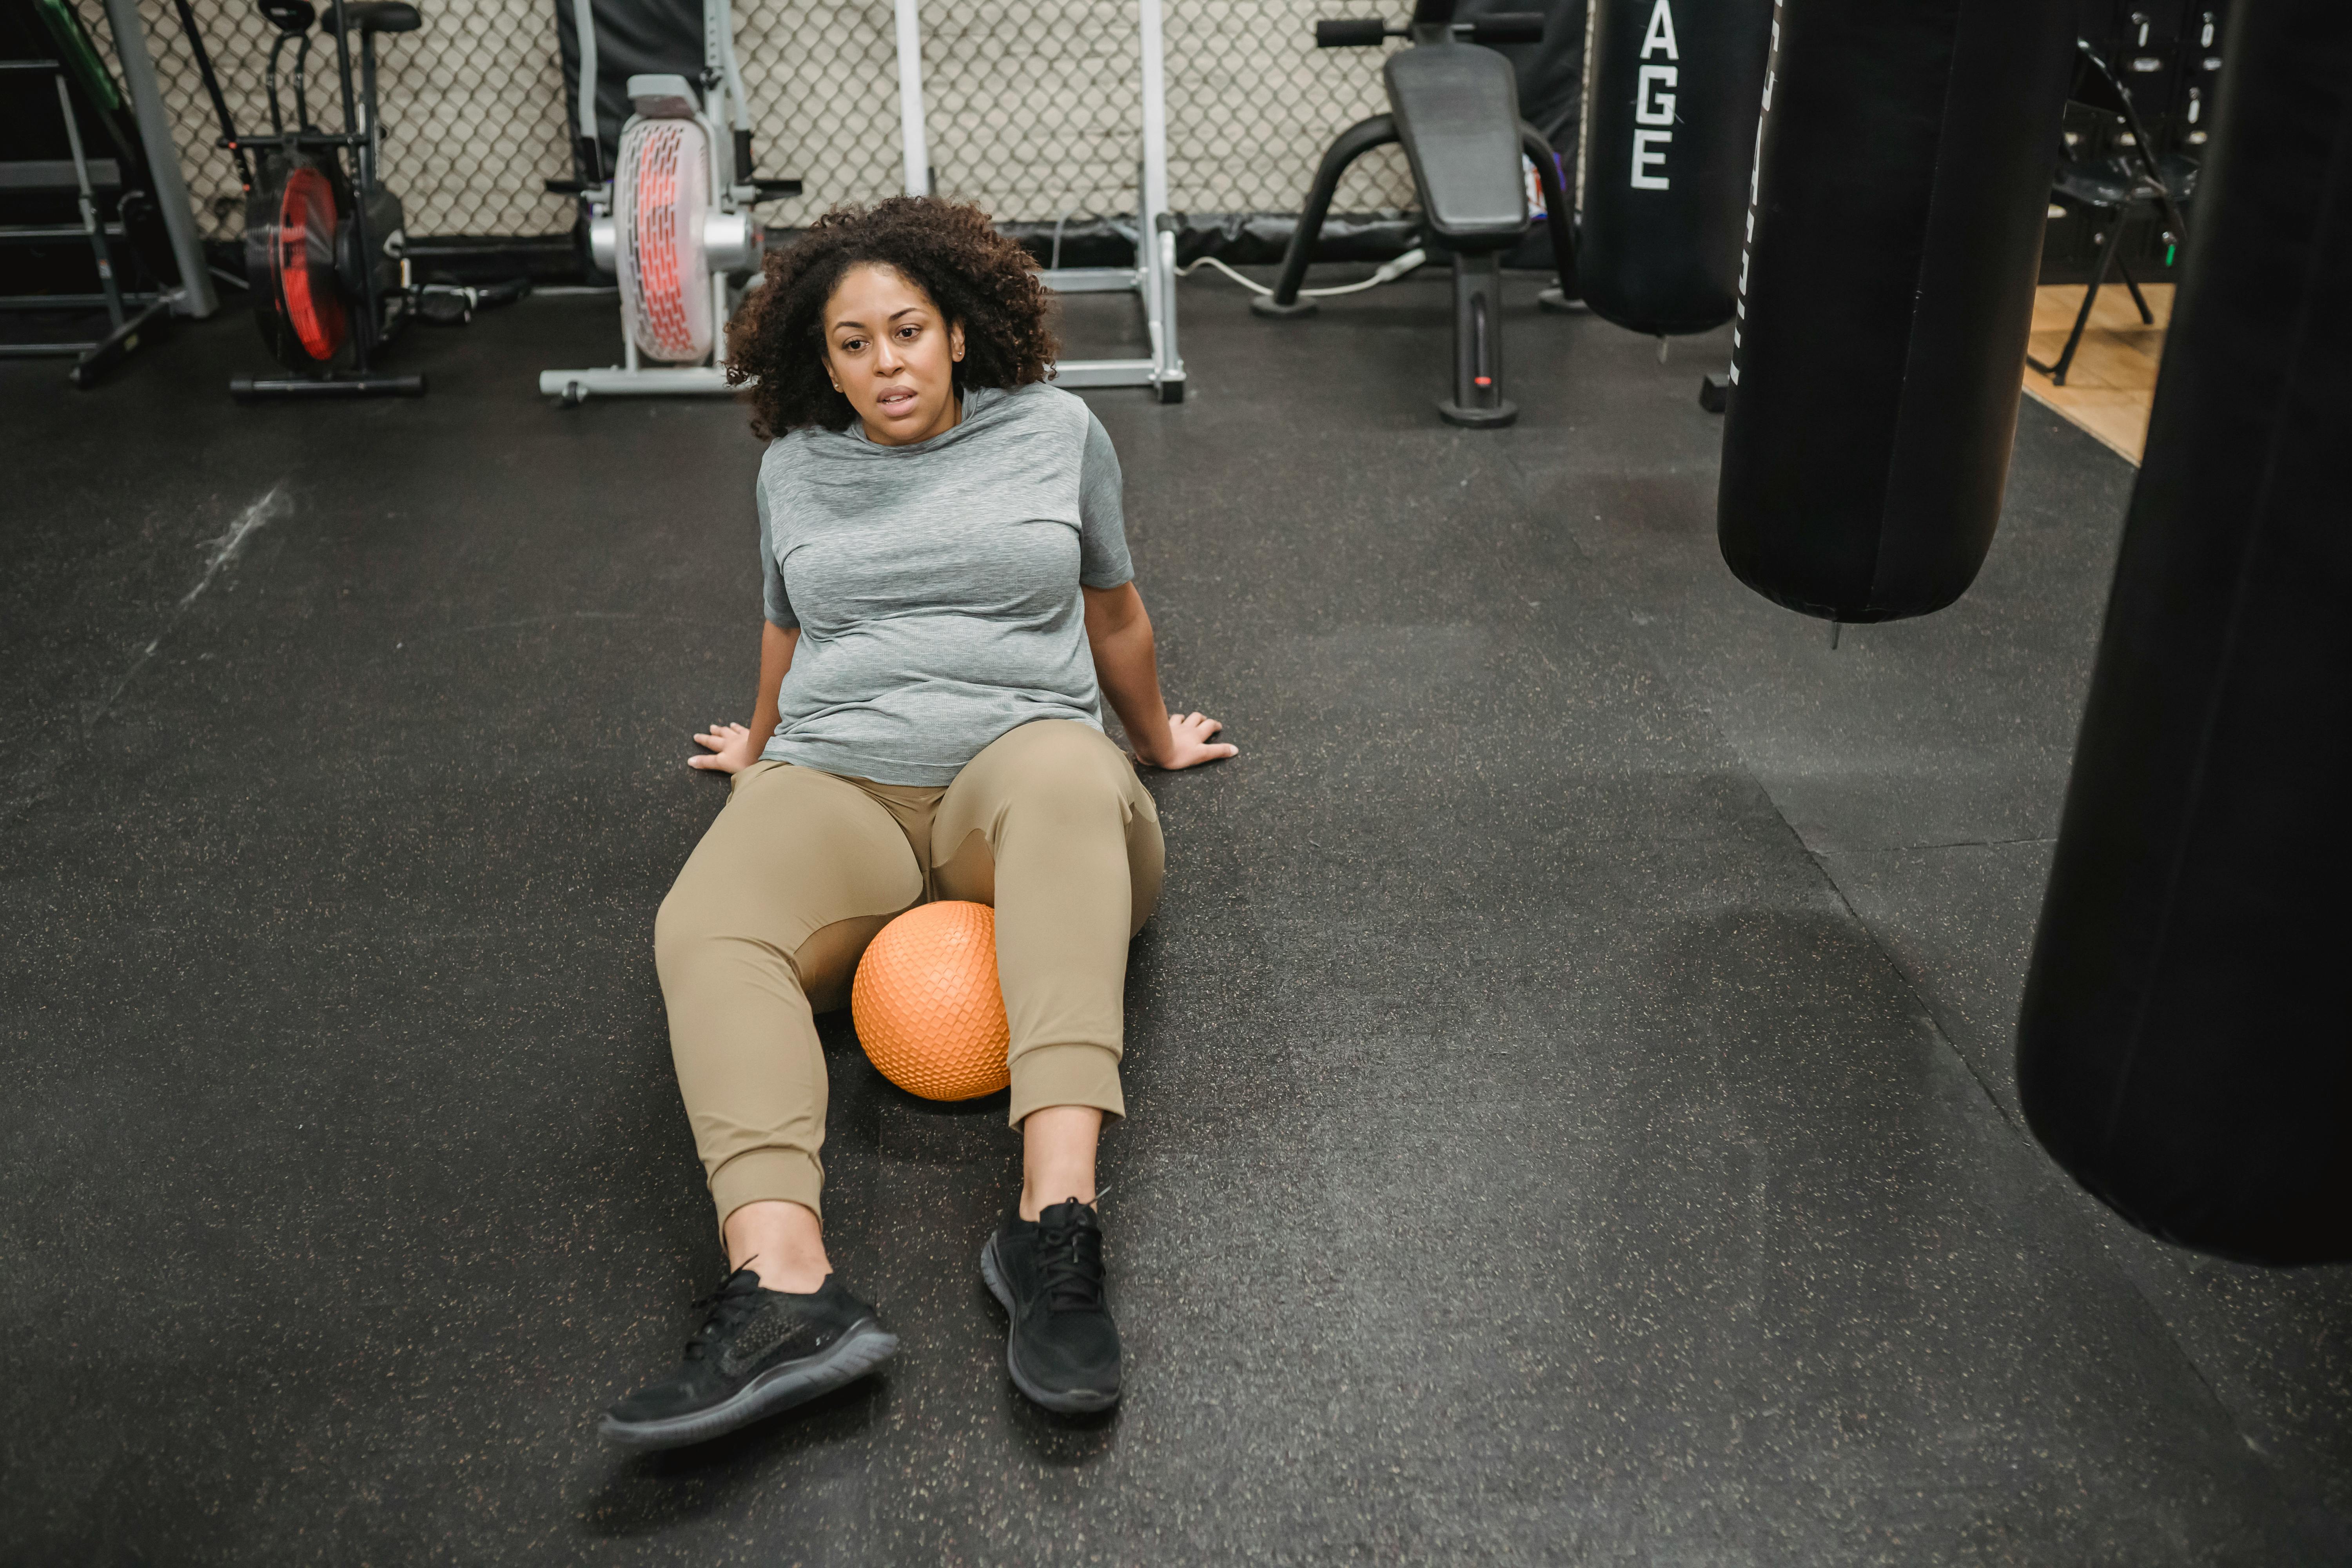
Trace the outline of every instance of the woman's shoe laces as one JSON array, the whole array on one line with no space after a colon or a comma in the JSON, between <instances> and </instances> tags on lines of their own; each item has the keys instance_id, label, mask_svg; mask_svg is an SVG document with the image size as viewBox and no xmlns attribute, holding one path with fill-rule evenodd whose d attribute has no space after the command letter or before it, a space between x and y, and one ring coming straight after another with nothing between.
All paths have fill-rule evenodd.
<instances>
[{"instance_id":1,"label":"woman's shoe laces","mask_svg":"<svg viewBox=\"0 0 2352 1568\"><path fill-rule=\"evenodd\" d=\"M1101 1233L1091 1210L1074 1197L1041 1213L1037 1245L1039 1277L1049 1309L1054 1311L1100 1310L1105 1303Z\"/></svg>"},{"instance_id":2,"label":"woman's shoe laces","mask_svg":"<svg viewBox=\"0 0 2352 1568\"><path fill-rule=\"evenodd\" d=\"M751 1259L727 1276L718 1291L694 1301L690 1310L709 1311L684 1349L684 1357L689 1361L704 1359L707 1345L731 1331L756 1302L757 1289L731 1292L730 1288L750 1267Z\"/></svg>"}]
</instances>

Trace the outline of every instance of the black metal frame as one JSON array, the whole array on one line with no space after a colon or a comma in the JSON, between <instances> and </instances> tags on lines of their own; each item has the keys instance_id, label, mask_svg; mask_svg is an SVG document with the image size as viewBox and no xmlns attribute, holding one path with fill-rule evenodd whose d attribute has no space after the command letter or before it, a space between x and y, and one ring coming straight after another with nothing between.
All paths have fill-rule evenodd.
<instances>
[{"instance_id":1,"label":"black metal frame","mask_svg":"<svg viewBox=\"0 0 2352 1568\"><path fill-rule=\"evenodd\" d=\"M344 131L331 133L304 128L298 106L297 130L246 138L237 133L187 0L174 1L223 133L217 144L232 152L248 198L255 186L247 150L292 153L320 150L338 162L348 156L360 298L352 315L352 368L321 374L232 378L229 390L237 400L345 398L382 395L422 395L426 387L422 374L394 374L374 370L372 358L395 333L399 325L378 285L368 225L369 199L377 187L378 135L373 32L363 29L362 42L363 91L355 91L345 0L330 0ZM271 96L274 121L278 109L274 89Z\"/></svg>"},{"instance_id":2,"label":"black metal frame","mask_svg":"<svg viewBox=\"0 0 2352 1568\"><path fill-rule=\"evenodd\" d=\"M1453 396L1438 405L1446 422L1471 427L1496 427L1512 423L1517 409L1502 395L1499 252L1466 252L1431 237L1423 244L1450 257L1453 269L1454 332ZM1371 116L1345 129L1319 163L1272 294L1252 300L1253 312L1273 319L1293 319L1315 313L1316 302L1299 298L1307 267L1339 184L1349 165L1367 152L1401 140L1395 118L1393 113ZM1396 29L1376 20L1325 20L1316 28L1318 47L1378 47L1389 37L1409 37L1416 47L1465 40L1473 43L1526 42L1529 24L1539 40L1542 16L1494 15L1465 22L1454 21L1455 0L1418 0L1409 26ZM1518 122L1519 143L1537 169L1561 295L1572 294L1576 272L1573 219L1557 155L1540 132L1523 120Z\"/></svg>"},{"instance_id":3,"label":"black metal frame","mask_svg":"<svg viewBox=\"0 0 2352 1568\"><path fill-rule=\"evenodd\" d=\"M68 379L75 387L88 389L115 371L139 348L170 327L175 294L170 289L127 290L121 287L112 240L129 237L118 208L117 220L109 224L100 212L96 184L73 105L67 67L57 59L0 61L0 78L22 74L47 74L53 81L67 133L79 217L79 225L16 224L0 226L0 243L41 243L79 236L88 238L100 290L95 294L17 296L0 299L0 310L27 312L104 306L111 329L100 339L0 344L0 358L74 357Z\"/></svg>"},{"instance_id":4,"label":"black metal frame","mask_svg":"<svg viewBox=\"0 0 2352 1568\"><path fill-rule=\"evenodd\" d=\"M2119 272L2145 325L2154 325L2154 314L2121 255L2121 243L2135 210L2145 205L2160 213L2167 226L2166 238L2176 247L2186 241L2188 228L2174 193L2156 158L2147 127L2129 91L2111 66L2086 40L2078 39L2077 90L2069 96L2076 102L2086 102L2080 89L2087 80L2105 90L2089 107L2122 115L2132 140L2132 161L2139 166L2139 178L2122 201L2109 205L2062 185L2054 194L2109 215L2109 229L2066 343L2054 363L2045 363L2028 356L2026 363L2033 370L2049 377L2053 386L2063 386L2084 336L2097 296L2112 270Z\"/></svg>"}]
</instances>

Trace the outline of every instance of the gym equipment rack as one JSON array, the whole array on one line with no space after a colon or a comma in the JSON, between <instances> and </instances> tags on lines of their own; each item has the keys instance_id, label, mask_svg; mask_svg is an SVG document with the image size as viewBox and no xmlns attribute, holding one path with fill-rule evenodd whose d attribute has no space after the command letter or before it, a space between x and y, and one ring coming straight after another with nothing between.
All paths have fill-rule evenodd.
<instances>
[{"instance_id":1,"label":"gym equipment rack","mask_svg":"<svg viewBox=\"0 0 2352 1568\"><path fill-rule=\"evenodd\" d=\"M1138 0L1143 155L1139 163L1135 265L1129 267L1041 268L1041 280L1058 293L1132 292L1141 300L1150 346L1150 358L1061 361L1055 367L1055 384L1066 387L1149 386L1162 404L1181 402L1187 379L1177 338L1175 221L1169 210L1161 0ZM919 0L895 0L898 69L901 115L904 187L909 196L931 194L921 80Z\"/></svg>"},{"instance_id":2,"label":"gym equipment rack","mask_svg":"<svg viewBox=\"0 0 2352 1568\"><path fill-rule=\"evenodd\" d=\"M139 183L159 213L182 282L148 290L122 288L116 241L128 248L129 234L119 204L133 188L133 170L118 158L89 157L72 99L68 62L48 58L0 61L0 84L40 73L51 77L66 128L70 158L63 163L40 159L0 162L0 188L13 193L72 192L78 200L79 224L15 224L0 226L0 243L45 244L83 237L90 246L99 289L93 293L0 297L0 312L26 313L104 307L110 331L99 340L0 343L0 358L74 357L68 381L79 389L95 385L180 315L205 318L217 309L171 132L134 0L106 0L123 83L138 137ZM103 71L84 37L77 42L87 90L94 91L89 73ZM118 195L117 216L110 221L104 216L99 197L110 190Z\"/></svg>"},{"instance_id":3,"label":"gym equipment rack","mask_svg":"<svg viewBox=\"0 0 2352 1568\"><path fill-rule=\"evenodd\" d=\"M100 292L0 297L0 310L26 313L105 307L111 330L100 340L0 343L0 358L74 357L68 379L76 387L90 387L121 363L152 331L166 324L175 297L170 290L131 291L121 287L114 242L128 237L123 222L103 220L99 210L100 185L121 193L124 184L118 161L89 159L75 114L64 66L55 59L0 60L0 79L41 72L51 77L68 140L70 160L64 170L45 160L0 163L0 187L11 192L74 191L78 197L79 223L0 225L0 242L38 244L86 237L91 250Z\"/></svg>"}]
</instances>

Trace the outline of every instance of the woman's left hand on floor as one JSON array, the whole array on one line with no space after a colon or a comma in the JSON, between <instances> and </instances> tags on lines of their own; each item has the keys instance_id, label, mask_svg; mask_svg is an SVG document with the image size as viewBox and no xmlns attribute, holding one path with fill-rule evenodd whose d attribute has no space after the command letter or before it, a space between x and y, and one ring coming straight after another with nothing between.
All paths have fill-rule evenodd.
<instances>
[{"instance_id":1,"label":"woman's left hand on floor","mask_svg":"<svg viewBox=\"0 0 2352 1568\"><path fill-rule=\"evenodd\" d=\"M1169 743L1163 755L1144 754L1139 746L1139 760L1162 770L1176 771L1237 755L1238 747L1229 742L1215 742L1213 738L1223 729L1222 723L1197 711L1187 714L1171 714L1169 722Z\"/></svg>"},{"instance_id":2,"label":"woman's left hand on floor","mask_svg":"<svg viewBox=\"0 0 2352 1568\"><path fill-rule=\"evenodd\" d=\"M733 774L759 761L750 728L740 722L715 723L709 731L695 734L694 740L714 754L707 756L690 756L688 761L688 767Z\"/></svg>"}]
</instances>

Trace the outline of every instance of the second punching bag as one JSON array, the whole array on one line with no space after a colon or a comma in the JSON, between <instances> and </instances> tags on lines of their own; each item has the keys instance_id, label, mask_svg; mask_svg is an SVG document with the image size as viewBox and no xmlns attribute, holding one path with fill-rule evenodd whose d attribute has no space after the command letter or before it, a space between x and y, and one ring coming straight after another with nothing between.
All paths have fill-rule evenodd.
<instances>
[{"instance_id":1,"label":"second punching bag","mask_svg":"<svg viewBox=\"0 0 2352 1568\"><path fill-rule=\"evenodd\" d=\"M2007 473L2063 98L2072 71L2074 7L2053 0L1778 0L1753 182L1718 497L1718 537L1727 563L1748 586L1792 610L1857 624L1928 614L1955 601L1972 582L1990 544Z\"/></svg>"},{"instance_id":2,"label":"second punching bag","mask_svg":"<svg viewBox=\"0 0 2352 1568\"><path fill-rule=\"evenodd\" d=\"M2352 760L2352 531L2348 527L2343 449L2352 425L2352 321L2341 306L2352 285L2352 11L2339 0L2243 0L2231 10L2210 148L2094 673L2018 1026L2018 1089L2032 1130L2082 1184L2154 1235L2231 1257L2282 1265L2352 1260L2352 1047L2344 967L2352 941L2352 847L2343 825Z\"/></svg>"},{"instance_id":3,"label":"second punching bag","mask_svg":"<svg viewBox=\"0 0 2352 1568\"><path fill-rule=\"evenodd\" d=\"M1591 110L1578 268L1585 300L1604 320L1644 334L1688 334L1718 327L1734 314L1743 216L1772 14L1771 0L1594 0Z\"/></svg>"}]
</instances>

